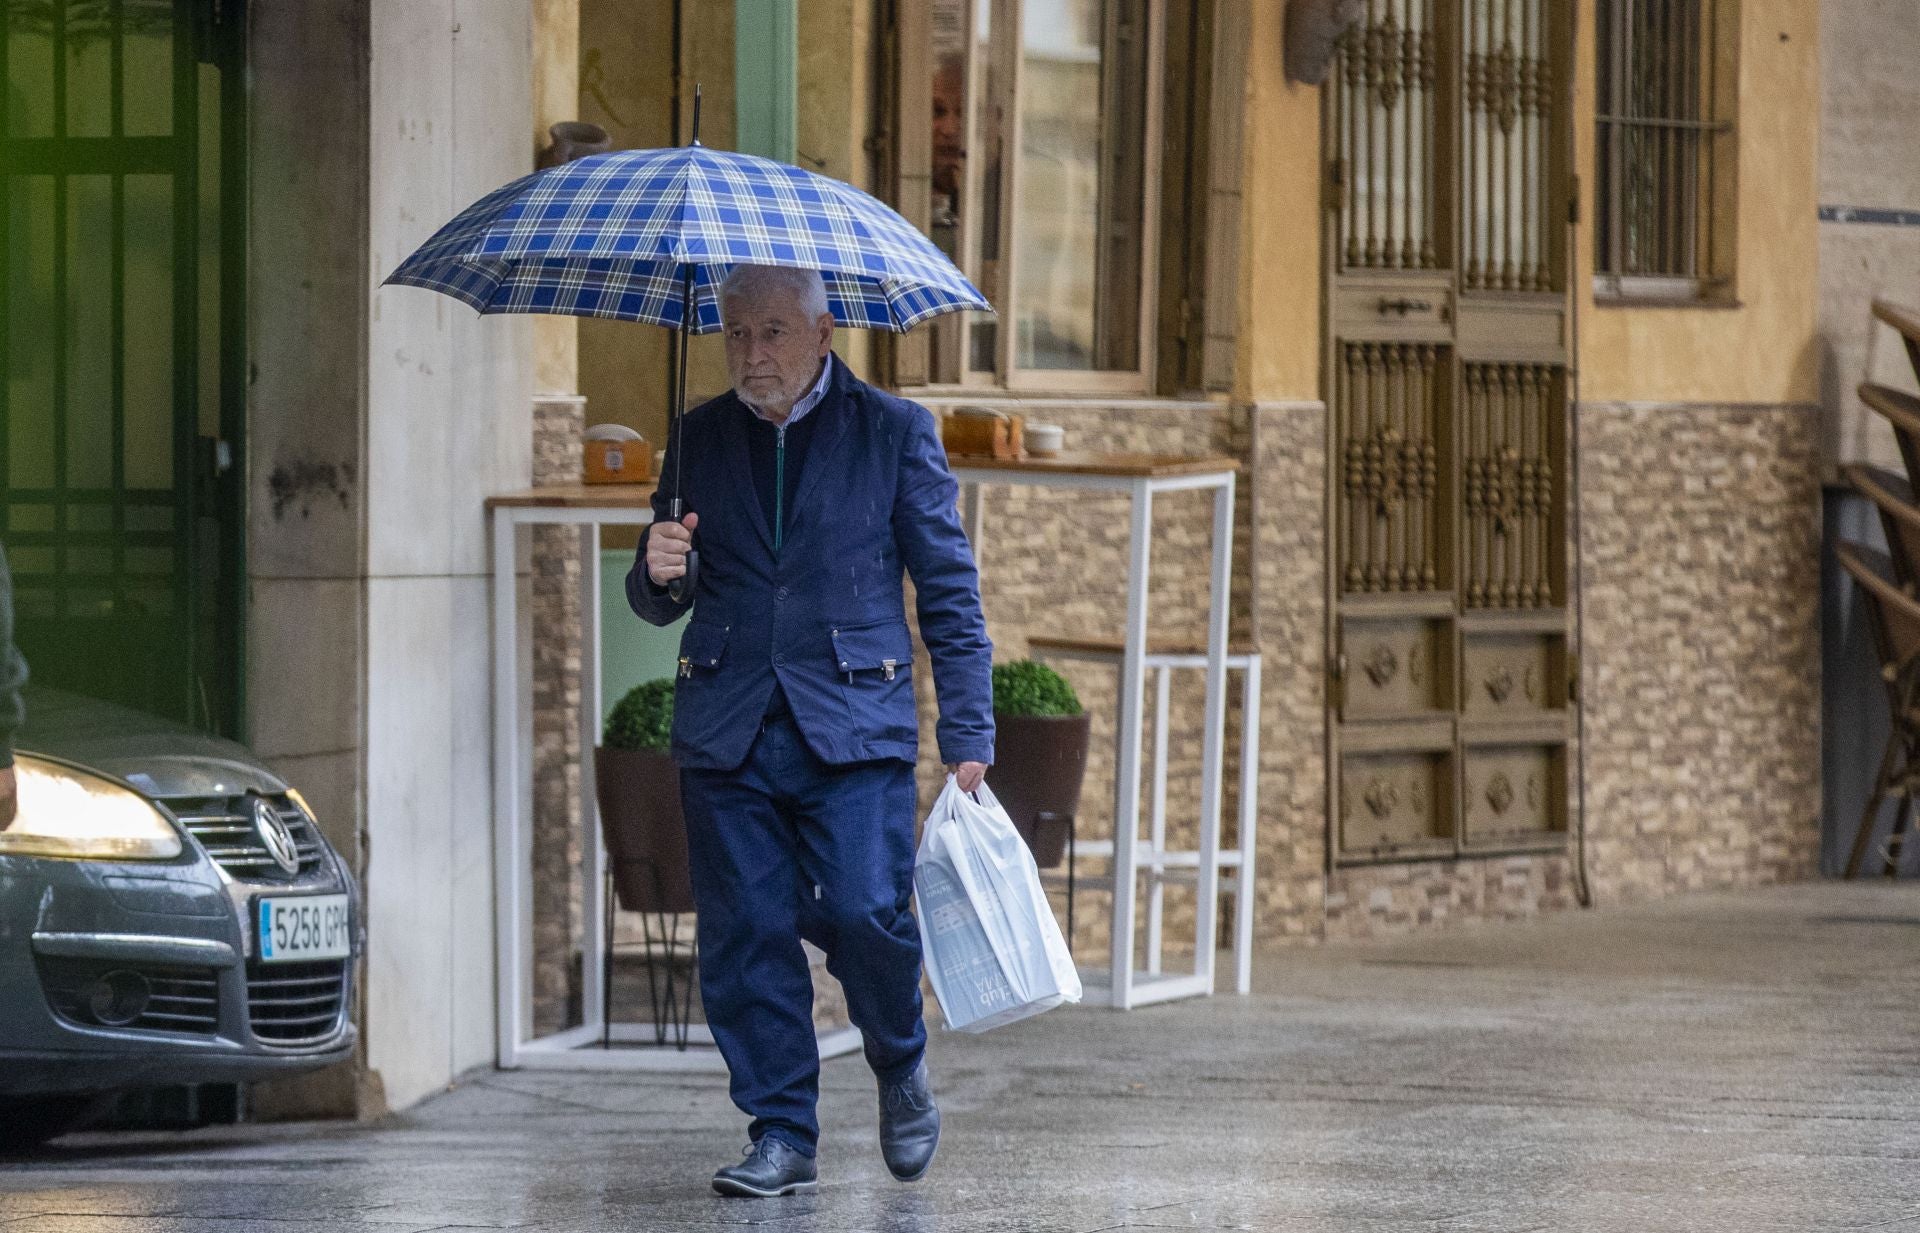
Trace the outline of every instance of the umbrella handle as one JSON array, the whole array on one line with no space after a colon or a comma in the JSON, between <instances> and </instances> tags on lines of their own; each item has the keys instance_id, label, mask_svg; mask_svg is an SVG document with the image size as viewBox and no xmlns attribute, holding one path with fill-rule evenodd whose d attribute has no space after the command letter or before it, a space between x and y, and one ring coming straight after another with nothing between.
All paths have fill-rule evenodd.
<instances>
[{"instance_id":1,"label":"umbrella handle","mask_svg":"<svg viewBox=\"0 0 1920 1233\"><path fill-rule=\"evenodd\" d=\"M690 546L685 558L683 575L669 581L667 588L671 600L676 603L687 602L694 594L699 572L699 553ZM669 514L672 521L684 524L680 498L676 496L671 502Z\"/></svg>"},{"instance_id":2,"label":"umbrella handle","mask_svg":"<svg viewBox=\"0 0 1920 1233\"><path fill-rule=\"evenodd\" d=\"M667 585L670 598L676 603L687 602L694 594L699 572L699 554L697 550L689 550L684 559L684 573L670 581Z\"/></svg>"}]
</instances>

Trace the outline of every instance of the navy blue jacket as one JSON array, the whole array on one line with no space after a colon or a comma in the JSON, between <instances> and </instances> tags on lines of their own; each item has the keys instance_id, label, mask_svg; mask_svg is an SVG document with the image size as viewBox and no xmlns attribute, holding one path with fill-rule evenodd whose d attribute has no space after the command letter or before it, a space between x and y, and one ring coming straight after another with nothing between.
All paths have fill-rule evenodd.
<instances>
[{"instance_id":1,"label":"navy blue jacket","mask_svg":"<svg viewBox=\"0 0 1920 1233\"><path fill-rule=\"evenodd\" d=\"M684 418L683 510L700 515L693 539L701 558L693 614L682 635L671 744L676 762L685 767L729 770L743 762L778 680L808 745L826 762L839 764L879 758L916 759L918 739L910 631L905 619L903 570L913 578L921 637L929 653L940 715L936 730L942 762L992 762L991 644L986 632L975 565L956 510L957 490L930 411L856 380L836 354L828 394L807 416L819 417L779 555L753 483L746 430L753 413L731 392L689 411ZM643 535L625 586L633 611L655 625L668 625L687 610L646 574L648 531ZM670 434L663 475L673 476L681 441ZM657 521L669 516L667 482L652 498Z\"/></svg>"}]
</instances>

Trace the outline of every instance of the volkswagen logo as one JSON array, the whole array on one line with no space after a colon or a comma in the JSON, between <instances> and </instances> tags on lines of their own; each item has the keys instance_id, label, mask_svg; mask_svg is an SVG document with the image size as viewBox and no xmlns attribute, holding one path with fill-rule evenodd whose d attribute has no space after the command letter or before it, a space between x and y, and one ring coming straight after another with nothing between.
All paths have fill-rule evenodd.
<instances>
[{"instance_id":1,"label":"volkswagen logo","mask_svg":"<svg viewBox=\"0 0 1920 1233\"><path fill-rule=\"evenodd\" d=\"M253 796L251 800L252 824L264 850L287 875L298 873L299 855L294 837L286 821L265 797Z\"/></svg>"}]
</instances>

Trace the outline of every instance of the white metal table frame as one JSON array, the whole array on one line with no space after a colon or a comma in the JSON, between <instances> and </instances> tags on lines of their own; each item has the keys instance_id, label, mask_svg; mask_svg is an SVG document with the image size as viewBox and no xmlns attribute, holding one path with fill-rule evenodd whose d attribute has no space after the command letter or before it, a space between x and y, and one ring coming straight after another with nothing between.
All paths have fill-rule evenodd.
<instances>
[{"instance_id":1,"label":"white metal table frame","mask_svg":"<svg viewBox=\"0 0 1920 1233\"><path fill-rule=\"evenodd\" d=\"M508 496L490 506L493 698L493 763L496 917L496 1062L502 1068L726 1072L705 1024L690 1024L689 1047L592 1049L602 1038L603 961L608 940L601 934L607 866L598 813L593 759L603 707L602 684L600 530L603 525L646 526L654 520L645 504L523 504ZM582 936L582 1024L538 1038L532 1035L532 940L531 718L521 686L521 647L517 571L518 530L532 526L577 526L583 558L580 600L581 649L579 815L582 828L582 918L589 923ZM608 1033L612 1041L628 1046L652 1044L655 1027L644 1023L614 1023ZM845 1028L820 1036L822 1056L836 1056L859 1047L858 1030Z\"/></svg>"},{"instance_id":2,"label":"white metal table frame","mask_svg":"<svg viewBox=\"0 0 1920 1233\"><path fill-rule=\"evenodd\" d=\"M1215 936L1220 874L1219 825L1221 807L1233 505L1236 470L1233 466L1156 475L968 465L957 458L951 469L962 488L965 517L977 564L984 552L981 485L998 484L1118 492L1130 497L1129 561L1126 584L1126 613L1120 669L1120 711L1117 734L1110 997L1112 1007L1126 1009L1185 997L1211 995L1215 980ZM1196 920L1193 972L1173 975L1136 970L1134 958L1139 871L1142 867L1138 830L1141 808L1140 777L1153 499L1159 493L1211 489L1213 499L1204 698L1199 844L1195 860Z\"/></svg>"},{"instance_id":3,"label":"white metal table frame","mask_svg":"<svg viewBox=\"0 0 1920 1233\"><path fill-rule=\"evenodd\" d=\"M1218 859L1223 872L1220 891L1232 894L1234 903L1233 946L1236 993L1250 993L1255 899L1258 809L1259 707L1262 662L1259 652L1228 652L1227 671L1241 673L1240 774L1234 845L1220 847ZM1163 928L1165 886L1171 882L1193 883L1199 852L1166 848L1166 808L1171 672L1206 668L1205 654L1148 651L1142 664L1155 680L1155 712L1148 845L1136 850L1149 878L1146 942L1146 973L1159 976L1164 961ZM1035 660L1077 660L1111 666L1119 663L1119 652L1105 648L1049 646L1032 650ZM1069 854L1112 858L1113 841L1075 842Z\"/></svg>"}]
</instances>

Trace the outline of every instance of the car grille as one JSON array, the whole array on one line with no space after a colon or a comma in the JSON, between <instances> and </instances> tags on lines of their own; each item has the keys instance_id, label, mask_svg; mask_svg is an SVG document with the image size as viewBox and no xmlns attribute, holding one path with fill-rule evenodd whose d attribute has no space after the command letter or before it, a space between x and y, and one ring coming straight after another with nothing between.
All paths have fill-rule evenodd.
<instances>
[{"instance_id":1,"label":"car grille","mask_svg":"<svg viewBox=\"0 0 1920 1233\"><path fill-rule=\"evenodd\" d=\"M219 1005L217 976L214 969L44 957L38 959L42 983L50 1006L63 1018L80 1025L128 1028L209 1035L217 1030Z\"/></svg>"},{"instance_id":2,"label":"car grille","mask_svg":"<svg viewBox=\"0 0 1920 1233\"><path fill-rule=\"evenodd\" d=\"M236 878L267 881L284 875L279 865L267 851L253 825L249 796L187 797L166 799L162 802L199 841L209 856ZM303 812L283 793L266 798L287 824L295 840L298 857L298 873L305 874L320 866L322 842Z\"/></svg>"},{"instance_id":3,"label":"car grille","mask_svg":"<svg viewBox=\"0 0 1920 1233\"><path fill-rule=\"evenodd\" d=\"M248 964L249 1019L255 1039L274 1044L300 1044L316 1042L333 1035L337 1030L345 1000L347 965L344 959L267 964L255 961Z\"/></svg>"}]
</instances>

